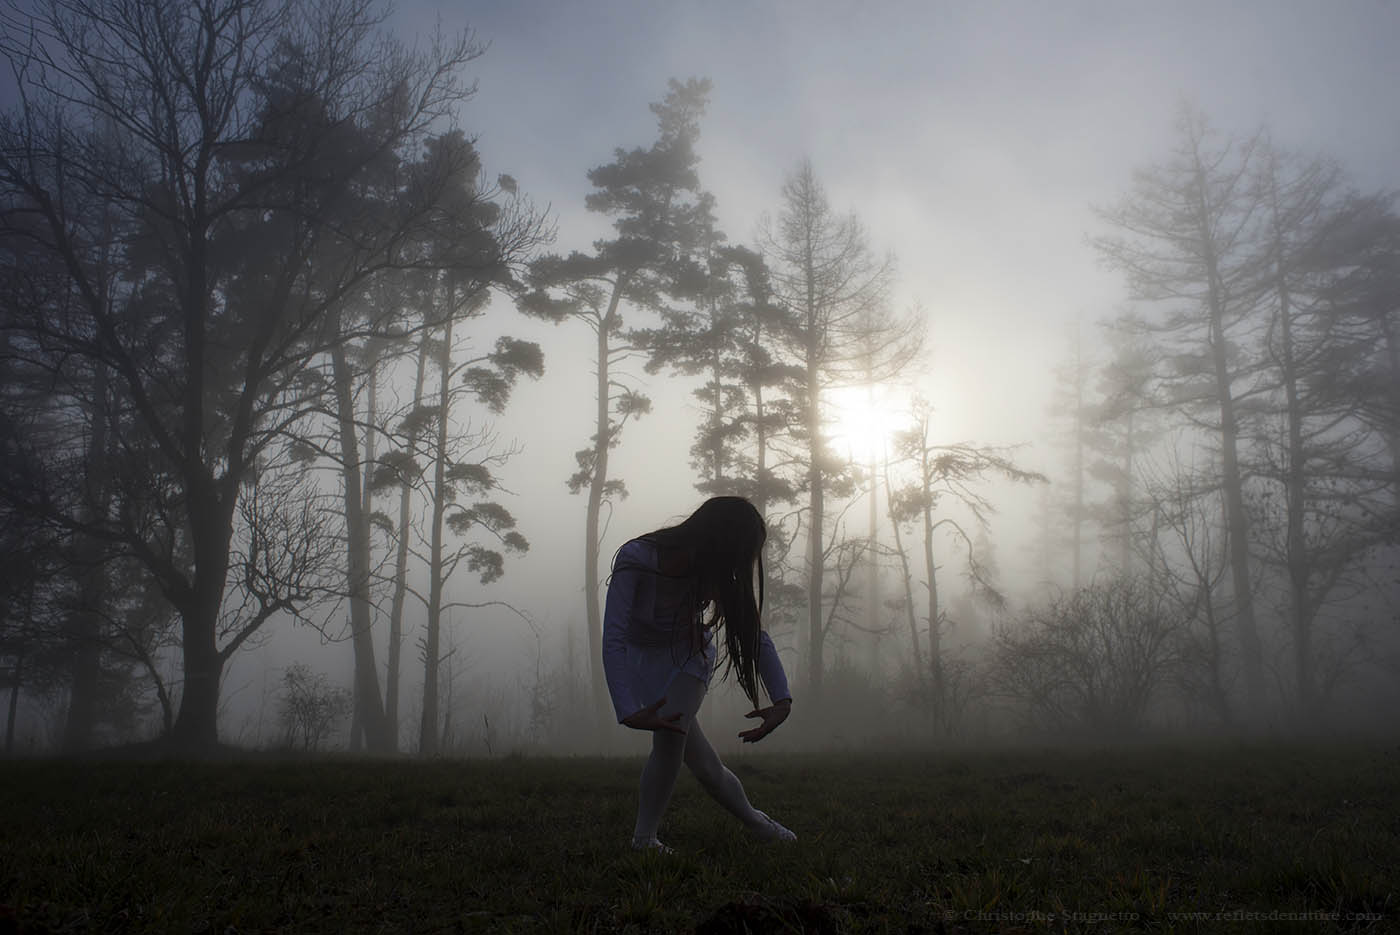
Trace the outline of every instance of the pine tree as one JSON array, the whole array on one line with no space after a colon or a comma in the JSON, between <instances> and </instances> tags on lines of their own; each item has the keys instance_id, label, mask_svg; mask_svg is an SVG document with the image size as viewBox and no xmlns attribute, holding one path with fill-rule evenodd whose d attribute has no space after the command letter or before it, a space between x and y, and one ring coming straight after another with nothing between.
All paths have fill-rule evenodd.
<instances>
[{"instance_id":1,"label":"pine tree","mask_svg":"<svg viewBox=\"0 0 1400 935\"><path fill-rule=\"evenodd\" d=\"M609 475L609 452L619 444L624 424L650 411L650 399L619 380L615 370L619 362L641 351L630 338L623 311L658 313L671 295L692 299L703 277L695 258L703 249L709 201L701 196L695 146L710 87L708 80L692 79L682 83L673 79L663 100L650 106L658 121L658 138L649 148L616 149L613 162L589 170L588 177L595 190L585 198L589 209L612 217L616 238L595 242L593 252L542 257L531 266L528 282L533 289L519 301L522 312L558 322L577 319L594 333L595 411L592 444L576 453L578 471L567 481L570 492L587 494L584 534L584 588L592 694L600 720L607 712L607 694L601 666L601 516L605 502L626 496L625 482Z\"/></svg>"},{"instance_id":2,"label":"pine tree","mask_svg":"<svg viewBox=\"0 0 1400 935\"><path fill-rule=\"evenodd\" d=\"M1098 212L1113 232L1094 241L1105 262L1126 274L1134 299L1161 304L1163 312L1156 320L1135 319L1136 328L1162 347L1161 395L1173 409L1211 435L1219 451L1235 609L1246 689L1253 712L1262 712L1265 690L1262 644L1254 607L1255 587L1241 450L1241 398L1250 391L1255 363L1245 353L1257 330L1254 238L1259 204L1250 179L1258 148L1258 138L1218 141L1202 113L1184 107L1178 118L1178 143L1168 161L1136 173L1132 192L1114 207Z\"/></svg>"}]
</instances>

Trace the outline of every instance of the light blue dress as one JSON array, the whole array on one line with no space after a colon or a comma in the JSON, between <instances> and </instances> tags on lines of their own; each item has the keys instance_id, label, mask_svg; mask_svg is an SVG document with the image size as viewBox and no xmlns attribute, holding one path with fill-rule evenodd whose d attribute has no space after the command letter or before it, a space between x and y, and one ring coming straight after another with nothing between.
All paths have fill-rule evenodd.
<instances>
[{"instance_id":1,"label":"light blue dress","mask_svg":"<svg viewBox=\"0 0 1400 935\"><path fill-rule=\"evenodd\" d=\"M708 684L716 668L717 652L712 631L704 631L697 625L702 606L692 591L690 578L664 575L660 572L657 545L644 539L632 539L618 551L608 589L604 615L602 655L606 679L618 721L666 696L673 679L684 672ZM770 699L775 701L790 697L786 677L778 655L767 633L760 630L756 671Z\"/></svg>"}]
</instances>

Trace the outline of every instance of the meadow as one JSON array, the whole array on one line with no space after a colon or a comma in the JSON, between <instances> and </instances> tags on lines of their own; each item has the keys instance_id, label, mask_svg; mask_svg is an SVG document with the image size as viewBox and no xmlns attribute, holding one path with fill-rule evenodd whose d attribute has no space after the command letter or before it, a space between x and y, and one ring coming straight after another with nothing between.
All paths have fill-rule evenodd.
<instances>
[{"instance_id":1,"label":"meadow","mask_svg":"<svg viewBox=\"0 0 1400 935\"><path fill-rule=\"evenodd\" d=\"M628 849L640 760L521 758L468 761L239 759L224 763L31 760L0 764L0 933L11 932L856 932L1160 932L1400 931L1400 745L1375 743L1320 746L1234 745L895 754L750 755L729 758L755 802L798 832L797 844L758 844L683 775L661 834L676 854L643 854Z\"/></svg>"}]
</instances>

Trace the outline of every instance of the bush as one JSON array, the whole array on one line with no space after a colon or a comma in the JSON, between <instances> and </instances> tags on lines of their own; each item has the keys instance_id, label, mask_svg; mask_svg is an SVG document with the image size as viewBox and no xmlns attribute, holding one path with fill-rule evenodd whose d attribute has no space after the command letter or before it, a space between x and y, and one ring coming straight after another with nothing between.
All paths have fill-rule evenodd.
<instances>
[{"instance_id":1,"label":"bush","mask_svg":"<svg viewBox=\"0 0 1400 935\"><path fill-rule=\"evenodd\" d=\"M1029 727L1056 730L1085 730L1123 734L1138 731L1145 725L1154 695L1179 665L1179 634L1183 624L1157 592L1137 578L1124 577L1097 583L1028 612L1017 623L1000 628L995 635L995 664L999 691L1013 702Z\"/></svg>"},{"instance_id":2,"label":"bush","mask_svg":"<svg viewBox=\"0 0 1400 935\"><path fill-rule=\"evenodd\" d=\"M284 732L284 745L289 748L301 747L303 751L315 751L349 714L352 706L351 694L347 689L331 685L324 674L314 673L305 663L296 663L286 669L283 680L283 689L279 705L279 719Z\"/></svg>"}]
</instances>

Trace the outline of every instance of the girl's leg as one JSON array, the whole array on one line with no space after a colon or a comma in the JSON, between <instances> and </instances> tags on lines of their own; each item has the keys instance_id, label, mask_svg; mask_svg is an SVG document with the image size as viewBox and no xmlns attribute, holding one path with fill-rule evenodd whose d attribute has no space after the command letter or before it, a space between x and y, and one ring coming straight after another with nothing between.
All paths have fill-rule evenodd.
<instances>
[{"instance_id":1,"label":"girl's leg","mask_svg":"<svg viewBox=\"0 0 1400 935\"><path fill-rule=\"evenodd\" d=\"M634 846L643 846L655 840L659 823L669 802L686 751L688 732L699 729L695 718L706 691L706 683L692 676L680 673L673 680L667 692L666 703L659 712L664 717L680 712L683 716L676 724L686 729L687 735L665 730L654 730L652 750L641 776L639 803L633 838Z\"/></svg>"},{"instance_id":2,"label":"girl's leg","mask_svg":"<svg viewBox=\"0 0 1400 935\"><path fill-rule=\"evenodd\" d=\"M701 729L698 720L694 720L688 731L684 752L684 762L707 792L718 802L751 829L760 829L766 825L767 818L750 804L741 782L734 773L725 767Z\"/></svg>"}]
</instances>

